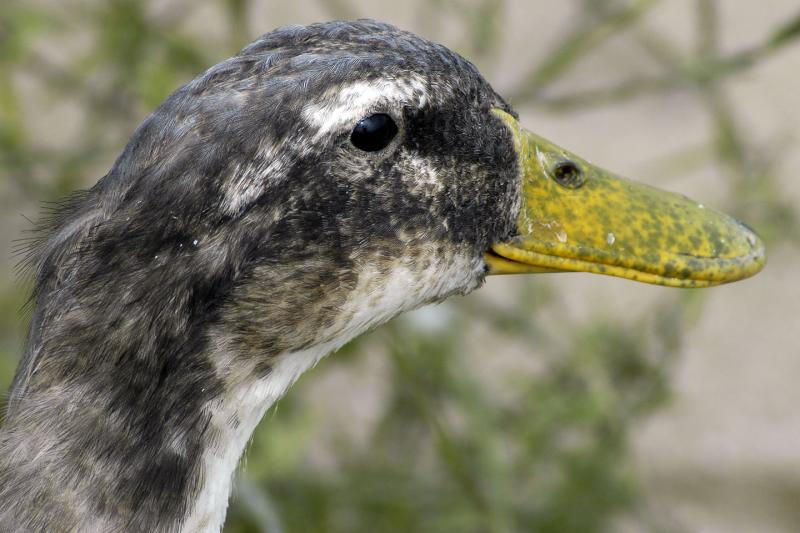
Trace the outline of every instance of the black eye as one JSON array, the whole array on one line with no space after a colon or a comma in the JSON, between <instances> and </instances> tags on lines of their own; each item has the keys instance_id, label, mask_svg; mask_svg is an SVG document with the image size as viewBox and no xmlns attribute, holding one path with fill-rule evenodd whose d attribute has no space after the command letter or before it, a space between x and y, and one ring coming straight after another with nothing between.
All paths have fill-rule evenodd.
<instances>
[{"instance_id":1,"label":"black eye","mask_svg":"<svg viewBox=\"0 0 800 533\"><path fill-rule=\"evenodd\" d=\"M398 128L393 119L388 114L374 114L359 121L353 130L350 139L354 146L364 151L371 152L378 151L389 145L398 132Z\"/></svg>"}]
</instances>

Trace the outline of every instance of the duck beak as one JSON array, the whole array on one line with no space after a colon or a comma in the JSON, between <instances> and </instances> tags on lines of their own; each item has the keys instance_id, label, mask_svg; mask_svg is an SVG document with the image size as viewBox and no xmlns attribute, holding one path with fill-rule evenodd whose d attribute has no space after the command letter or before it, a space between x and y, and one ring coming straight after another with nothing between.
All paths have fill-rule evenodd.
<instances>
[{"instance_id":1,"label":"duck beak","mask_svg":"<svg viewBox=\"0 0 800 533\"><path fill-rule=\"evenodd\" d=\"M705 287L739 280L752 276L762 269L766 261L764 245L754 231L735 219L682 196L632 182L594 166L577 156L522 128L516 118L496 108L496 113L512 131L521 169L521 206L517 225L518 235L509 241L494 244L485 257L491 274L558 272L587 272L615 276L648 283L676 287Z\"/></svg>"}]
</instances>

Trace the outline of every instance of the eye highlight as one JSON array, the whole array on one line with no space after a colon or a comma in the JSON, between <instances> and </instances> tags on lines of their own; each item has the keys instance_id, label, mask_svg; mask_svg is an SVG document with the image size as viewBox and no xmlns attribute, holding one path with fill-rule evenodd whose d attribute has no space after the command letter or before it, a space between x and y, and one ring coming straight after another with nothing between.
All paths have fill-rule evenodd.
<instances>
[{"instance_id":1,"label":"eye highlight","mask_svg":"<svg viewBox=\"0 0 800 533\"><path fill-rule=\"evenodd\" d=\"M373 152L381 150L389 145L398 132L398 127L392 118L388 114L378 113L369 116L359 121L354 128L350 137L351 143L358 149L368 152Z\"/></svg>"}]
</instances>

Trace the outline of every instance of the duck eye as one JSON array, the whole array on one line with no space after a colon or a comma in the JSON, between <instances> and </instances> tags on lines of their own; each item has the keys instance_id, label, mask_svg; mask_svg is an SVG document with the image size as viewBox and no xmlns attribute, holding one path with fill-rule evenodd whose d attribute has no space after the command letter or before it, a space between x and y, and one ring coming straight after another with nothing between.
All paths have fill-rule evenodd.
<instances>
[{"instance_id":1,"label":"duck eye","mask_svg":"<svg viewBox=\"0 0 800 533\"><path fill-rule=\"evenodd\" d=\"M398 128L395 122L389 115L380 113L371 115L359 121L353 129L350 139L353 145L361 150L369 152L379 151L389 145L398 132Z\"/></svg>"},{"instance_id":2,"label":"duck eye","mask_svg":"<svg viewBox=\"0 0 800 533\"><path fill-rule=\"evenodd\" d=\"M567 160L566 161L562 161L555 165L552 172L554 180L563 187L574 189L581 187L584 183L586 179L584 172L581 169L575 162Z\"/></svg>"}]
</instances>

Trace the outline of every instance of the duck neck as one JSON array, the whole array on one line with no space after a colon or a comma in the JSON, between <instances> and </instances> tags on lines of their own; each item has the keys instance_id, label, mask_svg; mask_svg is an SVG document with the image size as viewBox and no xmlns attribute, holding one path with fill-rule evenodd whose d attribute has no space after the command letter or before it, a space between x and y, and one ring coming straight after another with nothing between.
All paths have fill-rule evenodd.
<instances>
[{"instance_id":1,"label":"duck neck","mask_svg":"<svg viewBox=\"0 0 800 533\"><path fill-rule=\"evenodd\" d=\"M22 395L16 390L0 438L0 500L8 503L0 513L0 531L48 530L102 531L124 529L148 531L219 531L223 525L236 467L260 418L301 373L334 347L326 344L274 358L268 370L258 370L258 363L243 364L238 354L199 352L168 357L174 368L146 368L126 358L112 367L103 366L82 379L65 379L49 385L34 375ZM217 367L226 364L228 371L222 380Z\"/></svg>"},{"instance_id":2,"label":"duck neck","mask_svg":"<svg viewBox=\"0 0 800 533\"><path fill-rule=\"evenodd\" d=\"M465 265L454 260L421 272L402 266L355 268L345 259L322 261L320 252L304 259L257 269L235 283L210 280L206 271L194 268L195 277L128 279L118 271L108 278L88 278L86 286L42 287L37 294L28 349L13 384L7 417L0 438L0 531L102 531L115 530L170 531L218 531L224 522L233 475L251 434L264 413L306 369L350 339L408 309L475 285L484 264L478 259ZM164 288L164 279L173 279L173 286ZM386 280L385 269L394 274Z\"/></svg>"},{"instance_id":3,"label":"duck neck","mask_svg":"<svg viewBox=\"0 0 800 533\"><path fill-rule=\"evenodd\" d=\"M235 472L256 427L268 408L274 404L299 377L303 373L340 344L330 342L295 352L285 353L275 357L269 371L260 373L255 363L249 372L245 372L242 379L233 378L228 384L224 393L209 403L209 424L217 438L209 442L203 451L198 469L202 472L202 479L193 504L182 523L183 531L220 531L224 522Z\"/></svg>"}]
</instances>

